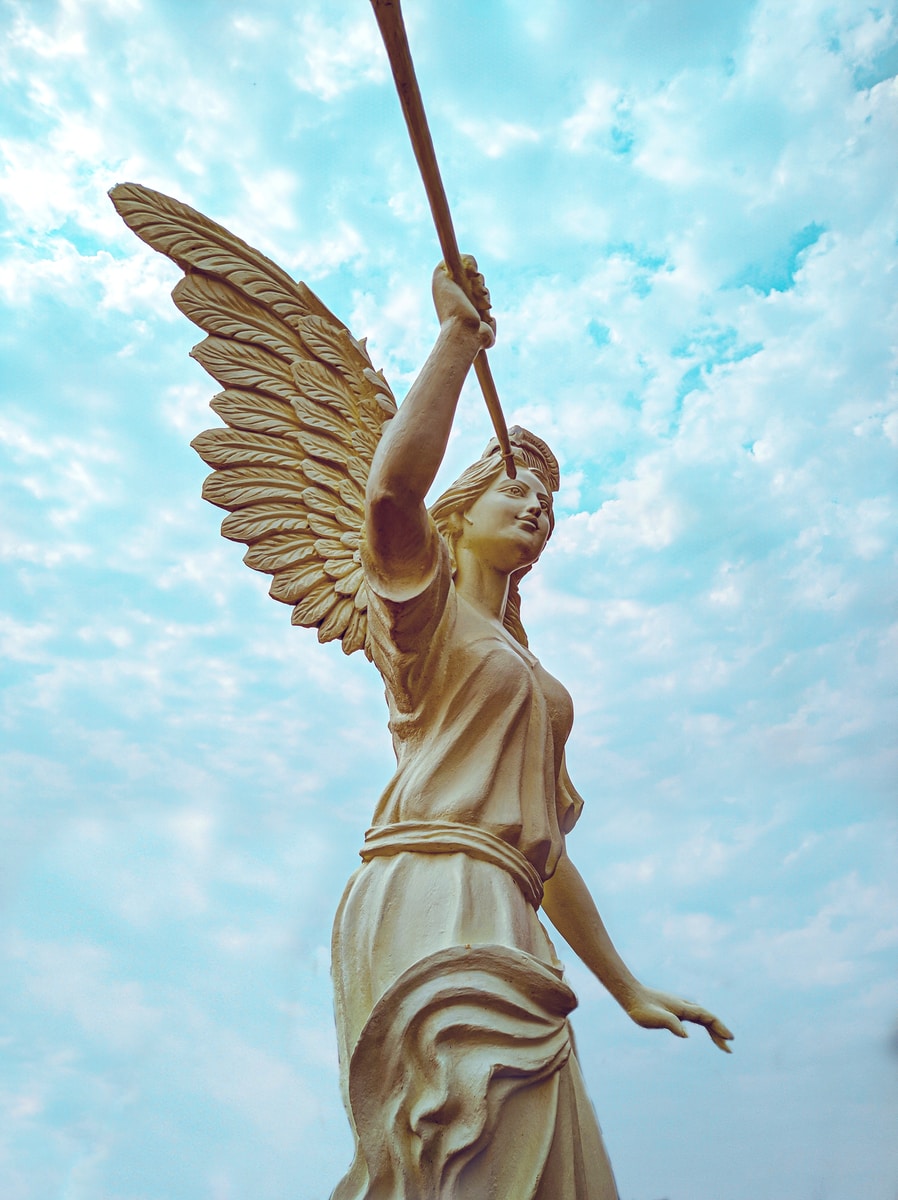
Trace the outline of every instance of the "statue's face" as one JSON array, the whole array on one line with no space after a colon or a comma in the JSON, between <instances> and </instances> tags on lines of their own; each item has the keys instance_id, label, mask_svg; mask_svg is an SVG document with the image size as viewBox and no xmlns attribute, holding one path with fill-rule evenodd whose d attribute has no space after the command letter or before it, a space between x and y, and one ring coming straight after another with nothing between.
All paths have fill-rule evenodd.
<instances>
[{"instance_id":1,"label":"statue's face","mask_svg":"<svg viewBox=\"0 0 898 1200\"><path fill-rule=\"evenodd\" d=\"M466 548L490 566L509 573L533 562L541 553L550 532L551 493L537 474L518 466L516 479L511 480L503 473L497 476L462 517L462 532L458 545Z\"/></svg>"}]
</instances>

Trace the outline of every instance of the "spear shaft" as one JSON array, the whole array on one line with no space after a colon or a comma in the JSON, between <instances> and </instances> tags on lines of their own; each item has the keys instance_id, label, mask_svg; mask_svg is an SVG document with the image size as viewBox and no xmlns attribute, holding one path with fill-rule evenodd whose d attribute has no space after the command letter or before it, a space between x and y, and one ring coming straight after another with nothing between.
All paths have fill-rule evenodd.
<instances>
[{"instance_id":1,"label":"spear shaft","mask_svg":"<svg viewBox=\"0 0 898 1200\"><path fill-rule=\"evenodd\" d=\"M445 263L454 281L464 288L466 277L442 180L414 69L399 0L370 0L387 53L403 113L432 214ZM474 367L492 422L509 477L514 478L516 473L507 427L485 351L481 349L474 361Z\"/></svg>"}]
</instances>

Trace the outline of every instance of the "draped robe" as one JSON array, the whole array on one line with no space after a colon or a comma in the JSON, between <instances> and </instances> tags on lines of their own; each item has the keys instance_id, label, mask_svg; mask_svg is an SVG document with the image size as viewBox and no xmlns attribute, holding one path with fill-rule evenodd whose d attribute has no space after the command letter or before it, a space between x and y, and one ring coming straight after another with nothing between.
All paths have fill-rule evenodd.
<instances>
[{"instance_id":1,"label":"draped robe","mask_svg":"<svg viewBox=\"0 0 898 1200\"><path fill-rule=\"evenodd\" d=\"M543 882L552 874L583 804L564 769L564 747L574 716L569 694L511 634L456 593L445 540L431 527L431 567L414 595L396 595L366 561L373 658L384 680L397 768L378 804L361 854L364 861L347 886L335 920L333 942L335 1005L344 1099L356 1142L355 1158L331 1200L617 1200L618 1195L596 1118L584 1088L567 1019L576 1002L537 911Z\"/></svg>"}]
</instances>

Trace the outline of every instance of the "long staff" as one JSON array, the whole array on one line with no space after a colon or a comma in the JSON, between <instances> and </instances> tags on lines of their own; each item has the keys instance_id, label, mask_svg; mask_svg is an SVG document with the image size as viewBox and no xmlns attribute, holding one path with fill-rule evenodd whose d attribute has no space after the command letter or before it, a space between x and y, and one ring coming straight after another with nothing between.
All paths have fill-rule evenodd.
<instances>
[{"instance_id":1,"label":"long staff","mask_svg":"<svg viewBox=\"0 0 898 1200\"><path fill-rule=\"evenodd\" d=\"M445 263L454 281L464 288L466 277L414 69L399 0L371 0L387 53L402 109L433 217ZM515 479L516 471L506 423L485 351L481 349L474 362L475 370L496 434L508 476Z\"/></svg>"}]
</instances>

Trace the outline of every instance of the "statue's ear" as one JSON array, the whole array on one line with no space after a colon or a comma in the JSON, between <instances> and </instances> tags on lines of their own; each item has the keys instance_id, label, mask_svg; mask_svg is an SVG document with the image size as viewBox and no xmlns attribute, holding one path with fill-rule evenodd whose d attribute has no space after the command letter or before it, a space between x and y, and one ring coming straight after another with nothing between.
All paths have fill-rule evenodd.
<instances>
[{"instance_id":1,"label":"statue's ear","mask_svg":"<svg viewBox=\"0 0 898 1200\"><path fill-rule=\"evenodd\" d=\"M456 576L458 567L455 549L456 544L463 530L463 514L454 510L441 524L441 533L448 549L452 579Z\"/></svg>"}]
</instances>

